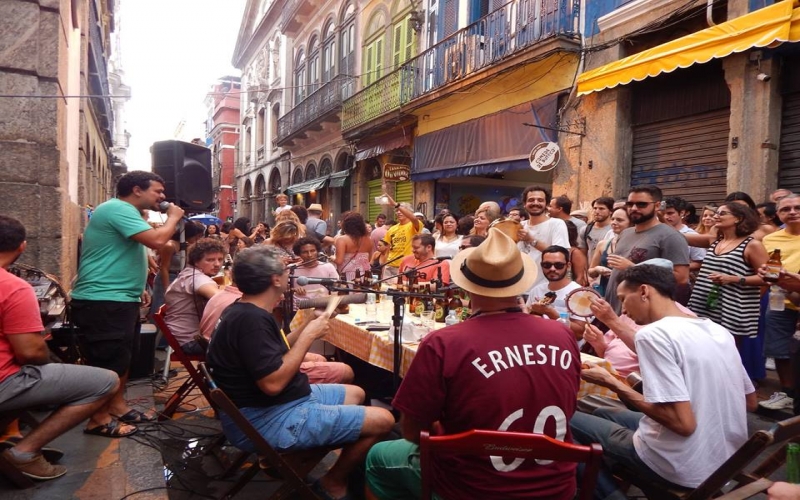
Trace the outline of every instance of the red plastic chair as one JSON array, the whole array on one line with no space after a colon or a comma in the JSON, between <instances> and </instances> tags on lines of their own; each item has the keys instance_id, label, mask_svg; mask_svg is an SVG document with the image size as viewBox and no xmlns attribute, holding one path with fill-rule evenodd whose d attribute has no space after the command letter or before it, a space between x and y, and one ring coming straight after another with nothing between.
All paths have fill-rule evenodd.
<instances>
[{"instance_id":1,"label":"red plastic chair","mask_svg":"<svg viewBox=\"0 0 800 500\"><path fill-rule=\"evenodd\" d=\"M460 434L441 436L430 436L427 431L422 431L420 438L420 461L422 481L422 500L431 500L433 488L430 470L434 454L494 456L587 463L580 487L580 500L590 500L593 496L597 476L601 467L603 450L599 444L592 444L588 446L564 443L542 434L476 430L471 430Z\"/></svg>"},{"instance_id":2,"label":"red plastic chair","mask_svg":"<svg viewBox=\"0 0 800 500\"><path fill-rule=\"evenodd\" d=\"M165 420L172 417L186 397L196 388L200 389L206 399L216 411L216 406L213 402L202 376L191 361L201 362L205 361L205 355L191 355L184 352L178 342L172 334L164 319L167 307L166 305L162 305L158 311L153 316L154 321L163 335L172 350L170 361L177 361L181 363L186 370L189 376L187 380L171 395L159 416L159 420Z\"/></svg>"}]
</instances>

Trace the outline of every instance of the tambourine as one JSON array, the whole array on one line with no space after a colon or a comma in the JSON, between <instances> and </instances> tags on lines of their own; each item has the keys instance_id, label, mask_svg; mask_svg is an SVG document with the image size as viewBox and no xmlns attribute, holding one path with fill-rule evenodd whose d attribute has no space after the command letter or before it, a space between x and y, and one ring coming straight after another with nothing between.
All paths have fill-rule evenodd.
<instances>
[{"instance_id":1,"label":"tambourine","mask_svg":"<svg viewBox=\"0 0 800 500\"><path fill-rule=\"evenodd\" d=\"M591 309L592 302L597 299L601 299L602 298L599 293L592 288L582 287L572 291L566 296L565 303L568 310L572 315L584 318L590 317L594 315Z\"/></svg>"}]
</instances>

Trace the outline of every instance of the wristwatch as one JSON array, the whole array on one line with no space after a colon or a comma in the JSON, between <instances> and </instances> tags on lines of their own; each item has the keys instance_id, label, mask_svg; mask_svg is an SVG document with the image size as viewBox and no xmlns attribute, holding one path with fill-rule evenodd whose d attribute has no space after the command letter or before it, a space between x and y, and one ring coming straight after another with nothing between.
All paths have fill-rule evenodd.
<instances>
[{"instance_id":1,"label":"wristwatch","mask_svg":"<svg viewBox=\"0 0 800 500\"><path fill-rule=\"evenodd\" d=\"M739 285L744 286L745 286L746 282L746 278L742 276L740 277L739 278Z\"/></svg>"}]
</instances>

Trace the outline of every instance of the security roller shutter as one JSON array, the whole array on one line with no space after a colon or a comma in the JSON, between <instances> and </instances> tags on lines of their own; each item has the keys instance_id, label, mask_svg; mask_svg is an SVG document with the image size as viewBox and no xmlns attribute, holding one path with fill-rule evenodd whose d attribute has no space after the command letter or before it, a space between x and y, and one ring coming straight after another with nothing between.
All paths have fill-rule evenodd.
<instances>
[{"instance_id":1,"label":"security roller shutter","mask_svg":"<svg viewBox=\"0 0 800 500\"><path fill-rule=\"evenodd\" d=\"M412 181L407 181L403 182L397 182L395 188L395 197L394 197L397 202L406 202L413 205L413 185Z\"/></svg>"},{"instance_id":2,"label":"security roller shutter","mask_svg":"<svg viewBox=\"0 0 800 500\"><path fill-rule=\"evenodd\" d=\"M666 197L679 196L698 206L714 202L720 202L726 197L727 159L727 149L729 133L729 107L715 111L634 127L633 132L633 157L631 173L631 186L646 185L657 185Z\"/></svg>"},{"instance_id":3,"label":"security roller shutter","mask_svg":"<svg viewBox=\"0 0 800 500\"><path fill-rule=\"evenodd\" d=\"M789 189L793 192L800 192L800 67L800 56L786 58L783 65L785 73L785 78L783 82L783 95L781 133L779 155L779 172L778 187Z\"/></svg>"},{"instance_id":4,"label":"security roller shutter","mask_svg":"<svg viewBox=\"0 0 800 500\"><path fill-rule=\"evenodd\" d=\"M368 182L368 221L370 222L374 221L378 214L382 213L383 207L380 205L375 204L375 198L383 194L382 185L382 179L376 179Z\"/></svg>"},{"instance_id":5,"label":"security roller shutter","mask_svg":"<svg viewBox=\"0 0 800 500\"><path fill-rule=\"evenodd\" d=\"M632 187L643 185L657 185L666 196L679 196L698 206L723 200L727 190L727 153L729 140L730 96L720 61L715 60L632 84L633 95L631 114L633 149L630 182Z\"/></svg>"}]
</instances>

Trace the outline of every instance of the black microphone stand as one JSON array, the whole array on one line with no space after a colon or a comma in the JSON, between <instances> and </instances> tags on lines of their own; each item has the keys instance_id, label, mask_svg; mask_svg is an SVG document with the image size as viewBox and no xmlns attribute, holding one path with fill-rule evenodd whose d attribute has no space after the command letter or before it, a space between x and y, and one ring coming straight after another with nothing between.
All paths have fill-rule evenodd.
<instances>
[{"instance_id":1,"label":"black microphone stand","mask_svg":"<svg viewBox=\"0 0 800 500\"><path fill-rule=\"evenodd\" d=\"M392 289L385 291L379 291L372 289L362 287L354 288L342 288L326 285L329 291L369 293L382 294L392 298L393 308L392 322L393 330L393 390L396 392L399 387L402 350L402 323L406 298L445 298L445 294L429 294L408 292Z\"/></svg>"}]
</instances>

